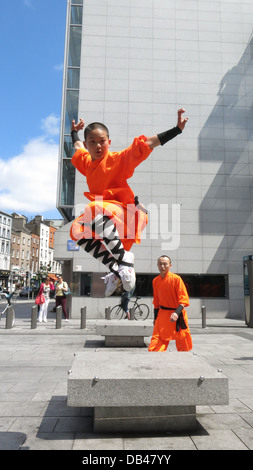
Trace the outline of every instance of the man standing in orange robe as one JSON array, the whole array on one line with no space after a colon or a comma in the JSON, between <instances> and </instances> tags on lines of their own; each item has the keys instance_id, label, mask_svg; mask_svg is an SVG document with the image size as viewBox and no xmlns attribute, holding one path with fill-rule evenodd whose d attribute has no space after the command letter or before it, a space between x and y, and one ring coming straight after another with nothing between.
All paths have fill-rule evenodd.
<instances>
[{"instance_id":1,"label":"man standing in orange robe","mask_svg":"<svg viewBox=\"0 0 253 470\"><path fill-rule=\"evenodd\" d=\"M189 306L189 297L184 283L180 276L171 272L170 273L171 261L168 256L164 255L159 258L157 263L160 274L153 281L153 300L155 315L155 323L152 338L148 350L151 351L166 351L169 344L170 340L175 340L178 351L188 351L192 349L192 340L189 328L187 315L184 307Z\"/></svg>"}]
</instances>

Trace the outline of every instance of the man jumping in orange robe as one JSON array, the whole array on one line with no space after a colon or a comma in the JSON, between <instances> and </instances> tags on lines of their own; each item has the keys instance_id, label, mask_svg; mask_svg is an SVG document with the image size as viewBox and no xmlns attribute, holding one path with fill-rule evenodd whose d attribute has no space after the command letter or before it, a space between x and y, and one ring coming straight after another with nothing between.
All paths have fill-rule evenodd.
<instances>
[{"instance_id":1,"label":"man jumping in orange robe","mask_svg":"<svg viewBox=\"0 0 253 470\"><path fill-rule=\"evenodd\" d=\"M109 268L110 272L105 278L106 286L106 296L111 295L115 290L120 279L123 285L124 290L129 291L135 287L134 256L130 249L134 243L140 243L141 233L148 221L147 213L130 188L127 181L133 174L136 167L149 156L154 148L167 142L182 132L188 119L181 116L185 111L182 107L178 112L178 119L177 126L160 134L149 137L142 136L136 137L130 147L119 152L109 152L111 142L107 127L101 123L93 123L87 126L84 131L84 143L80 141L77 132L84 128L84 122L81 118L79 123L72 122L71 133L74 147L76 151L72 159L72 163L79 172L85 176L90 191L83 194L91 201L85 208L85 212L72 223L70 234L71 238L84 248L84 250L100 261Z\"/></svg>"},{"instance_id":2,"label":"man jumping in orange robe","mask_svg":"<svg viewBox=\"0 0 253 470\"><path fill-rule=\"evenodd\" d=\"M158 268L161 274L153 280L153 301L155 313L155 323L152 338L148 350L151 351L166 351L170 341L175 339L177 351L188 351L192 349L192 340L189 328L187 315L184 307L189 306L189 297L184 283L180 276L170 272L171 262L169 256L163 255L158 260Z\"/></svg>"}]
</instances>

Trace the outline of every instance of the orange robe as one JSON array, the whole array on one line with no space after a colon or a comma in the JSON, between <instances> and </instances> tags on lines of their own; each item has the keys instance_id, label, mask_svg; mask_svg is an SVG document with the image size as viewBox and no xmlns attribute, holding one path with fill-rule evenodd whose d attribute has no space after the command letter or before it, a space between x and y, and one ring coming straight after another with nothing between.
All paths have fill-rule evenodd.
<instances>
[{"instance_id":1,"label":"orange robe","mask_svg":"<svg viewBox=\"0 0 253 470\"><path fill-rule=\"evenodd\" d=\"M125 249L129 250L134 242L140 244L141 233L148 221L148 218L145 210L141 210L135 204L134 194L127 182L127 181L133 174L136 167L149 156L152 151L146 142L146 136L141 136L135 138L132 144L126 149L119 152L108 152L106 156L93 162L88 151L84 148L77 150L72 158L72 163L78 171L86 177L89 191L83 194L91 201L86 207L84 213L74 221L71 227L70 235L73 240L77 241L83 238L94 238L94 234L88 225L98 214L102 213L112 219L119 233L119 236Z\"/></svg>"},{"instance_id":2,"label":"orange robe","mask_svg":"<svg viewBox=\"0 0 253 470\"><path fill-rule=\"evenodd\" d=\"M192 349L192 341L188 324L188 317L184 308L182 312L185 324L188 328L184 329L176 330L176 322L171 322L170 320L171 314L175 311L179 304L183 304L185 307L189 306L189 297L184 283L180 276L170 272L167 272L164 278L160 275L153 280L153 300L154 308L159 310L155 323L152 338L149 347L149 351L165 351L167 348L170 340L175 340L177 349L179 351L188 351ZM160 308L160 306L170 308L173 310L165 310Z\"/></svg>"}]
</instances>

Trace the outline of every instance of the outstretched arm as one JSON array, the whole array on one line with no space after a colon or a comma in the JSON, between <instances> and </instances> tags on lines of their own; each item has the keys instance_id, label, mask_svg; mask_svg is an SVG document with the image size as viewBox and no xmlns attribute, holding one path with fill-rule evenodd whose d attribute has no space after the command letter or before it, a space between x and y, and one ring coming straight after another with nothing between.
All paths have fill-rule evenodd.
<instances>
[{"instance_id":1,"label":"outstretched arm","mask_svg":"<svg viewBox=\"0 0 253 470\"><path fill-rule=\"evenodd\" d=\"M169 130L157 135L151 136L147 138L146 142L149 146L152 149L160 145L164 145L167 142L175 137L182 132L188 120L187 116L186 118L182 116L185 112L185 108L180 108L178 111L178 117L177 126Z\"/></svg>"},{"instance_id":2,"label":"outstretched arm","mask_svg":"<svg viewBox=\"0 0 253 470\"><path fill-rule=\"evenodd\" d=\"M76 124L74 119L72 122L71 131L71 135L73 143L74 149L77 150L84 147L83 143L81 141L78 136L78 132L84 128L84 120L82 119L80 119L79 123Z\"/></svg>"}]
</instances>

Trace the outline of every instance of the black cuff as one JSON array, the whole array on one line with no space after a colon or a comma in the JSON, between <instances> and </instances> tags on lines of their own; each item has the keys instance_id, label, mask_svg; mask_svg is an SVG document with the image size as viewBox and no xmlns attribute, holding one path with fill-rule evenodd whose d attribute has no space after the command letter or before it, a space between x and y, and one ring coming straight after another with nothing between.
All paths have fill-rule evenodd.
<instances>
[{"instance_id":1,"label":"black cuff","mask_svg":"<svg viewBox=\"0 0 253 470\"><path fill-rule=\"evenodd\" d=\"M171 140L177 136L178 135L182 133L181 129L177 126L173 128L162 133L158 134L157 135L160 142L162 146L170 140Z\"/></svg>"},{"instance_id":2,"label":"black cuff","mask_svg":"<svg viewBox=\"0 0 253 470\"><path fill-rule=\"evenodd\" d=\"M179 316L181 313L184 307L181 305L179 305L175 311L175 313Z\"/></svg>"},{"instance_id":3,"label":"black cuff","mask_svg":"<svg viewBox=\"0 0 253 470\"><path fill-rule=\"evenodd\" d=\"M72 142L74 146L75 142L80 141L80 140L78 136L78 134L76 130L72 130L71 132Z\"/></svg>"}]
</instances>

